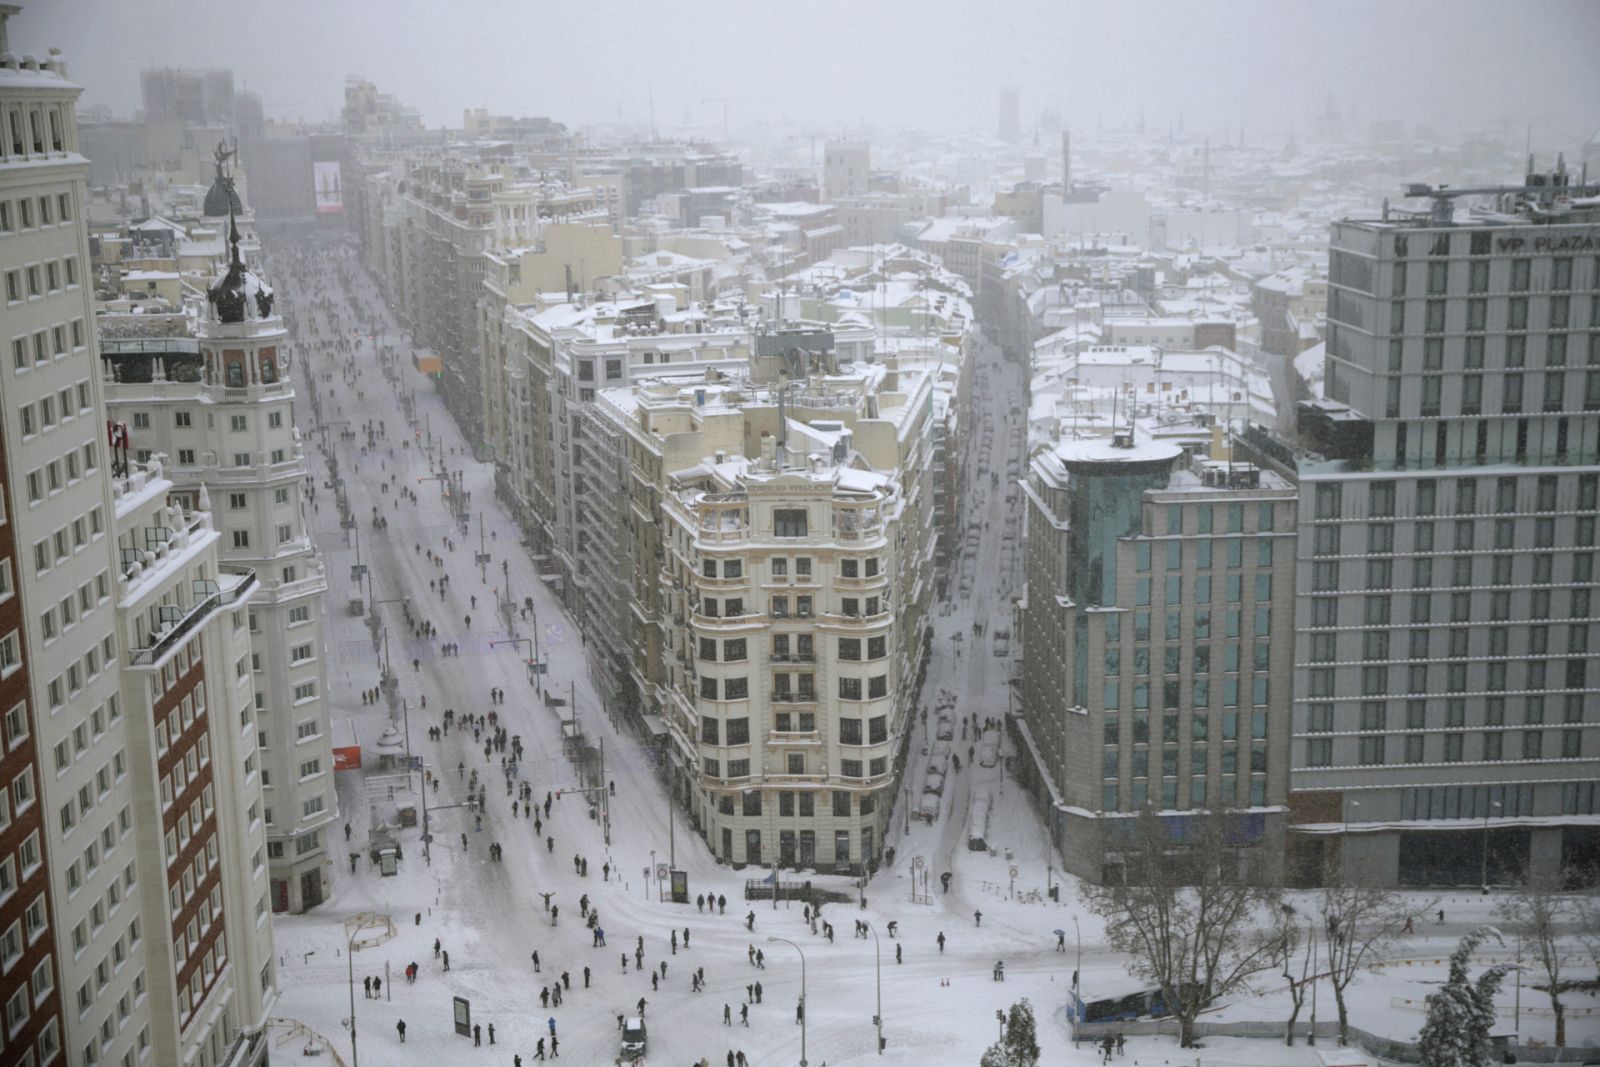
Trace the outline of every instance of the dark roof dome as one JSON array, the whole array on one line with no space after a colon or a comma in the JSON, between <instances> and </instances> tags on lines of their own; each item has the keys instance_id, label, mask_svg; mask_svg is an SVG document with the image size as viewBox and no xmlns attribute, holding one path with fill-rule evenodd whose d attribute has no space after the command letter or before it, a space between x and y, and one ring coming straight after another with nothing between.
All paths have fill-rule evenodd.
<instances>
[{"instance_id":1,"label":"dark roof dome","mask_svg":"<svg viewBox=\"0 0 1600 1067\"><path fill-rule=\"evenodd\" d=\"M272 314L275 297L272 288L242 262L238 253L239 233L230 212L230 229L229 240L232 247L230 263L207 290L207 299L213 308L219 322L226 324L242 323L248 318L265 319Z\"/></svg>"},{"instance_id":2,"label":"dark roof dome","mask_svg":"<svg viewBox=\"0 0 1600 1067\"><path fill-rule=\"evenodd\" d=\"M232 185L231 180L225 179L219 172L205 195L202 214L207 217L218 217L227 216L231 211L237 214L243 212L243 205Z\"/></svg>"},{"instance_id":3,"label":"dark roof dome","mask_svg":"<svg viewBox=\"0 0 1600 1067\"><path fill-rule=\"evenodd\" d=\"M215 173L213 182L207 192L203 204L203 215L207 217L221 217L233 214L243 213L244 207L236 192L231 176L224 174L224 163L234 153L219 142L215 154Z\"/></svg>"}]
</instances>

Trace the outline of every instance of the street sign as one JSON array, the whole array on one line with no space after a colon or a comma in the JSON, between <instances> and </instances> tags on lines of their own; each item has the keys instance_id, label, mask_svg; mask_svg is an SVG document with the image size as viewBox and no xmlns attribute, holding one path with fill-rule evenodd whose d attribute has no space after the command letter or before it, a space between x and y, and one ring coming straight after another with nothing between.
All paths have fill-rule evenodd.
<instances>
[{"instance_id":1,"label":"street sign","mask_svg":"<svg viewBox=\"0 0 1600 1067\"><path fill-rule=\"evenodd\" d=\"M919 869L923 868L925 864L924 857L920 855L916 855L913 860L913 869Z\"/></svg>"},{"instance_id":2,"label":"street sign","mask_svg":"<svg viewBox=\"0 0 1600 1067\"><path fill-rule=\"evenodd\" d=\"M656 873L657 879L661 881L667 881L670 875L670 869L666 863L657 864Z\"/></svg>"},{"instance_id":3,"label":"street sign","mask_svg":"<svg viewBox=\"0 0 1600 1067\"><path fill-rule=\"evenodd\" d=\"M1011 865L1009 869L1009 874L1012 879L1015 879L1019 873L1019 868L1015 865Z\"/></svg>"}]
</instances>

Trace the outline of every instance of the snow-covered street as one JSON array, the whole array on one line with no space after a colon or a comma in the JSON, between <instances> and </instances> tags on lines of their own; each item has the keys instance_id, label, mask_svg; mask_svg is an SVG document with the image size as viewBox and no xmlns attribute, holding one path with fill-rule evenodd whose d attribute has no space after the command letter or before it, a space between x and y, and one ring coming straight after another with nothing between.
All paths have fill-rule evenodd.
<instances>
[{"instance_id":1,"label":"snow-covered street","mask_svg":"<svg viewBox=\"0 0 1600 1067\"><path fill-rule=\"evenodd\" d=\"M412 830L398 876L384 879L362 858L353 877L342 863L333 898L310 915L277 919L284 991L277 1013L301 1020L348 1051L344 918L366 911L391 916L397 935L355 956L354 978L390 972L380 1004L356 998L360 1052L387 1062L423 1062L465 1046L452 1027L452 996L470 998L474 1022L495 1025L495 1046L528 1059L554 1018L563 1056L606 1063L618 1054L617 1016L646 999L651 1058L722 1060L728 1049L743 1050L751 1063L783 1063L799 1055L800 962L794 949L766 937L791 937L806 954L808 1060L841 1063L871 1055L876 987L875 942L849 935L860 918L879 932L886 1059L975 1059L993 1033L994 1011L1025 995L1034 998L1053 1047L1065 1037L1062 1006L1074 961L1050 931L1062 927L1074 952L1070 886L1061 905L1046 904L1044 837L1015 787L1005 789L993 821L1013 834L995 856L966 852L963 816L972 774L961 772L940 819L897 842L897 863L867 885L867 909L834 905L823 913L836 935L811 934L798 905L744 902L742 874L718 865L682 820L675 829L676 864L689 873L690 892L727 898L726 915L658 902L645 872L669 856L668 814L647 753L608 723L588 682L578 631L541 583L511 524L492 499L492 468L472 461L430 384L402 363L401 384L417 396L417 424L443 440L445 466L464 470L473 513L469 538L455 538L449 512L418 448L387 450L406 433L395 389L382 380L369 342L355 352L356 384L321 383L324 417L356 427L383 419L388 436L372 456L329 433L339 458L375 600L409 597L413 614L438 628L435 640L412 640L398 604L379 606L410 720L410 746L442 780L429 806L461 804L473 769L492 781L481 832L465 807L435 812L431 865ZM528 818L513 819L498 762L456 730L436 744L426 737L448 707L458 715L487 713L491 686L506 689L500 720L528 751L519 771L539 799L574 783L560 749L558 720L528 684L522 653L488 647L509 632L491 622L503 561L517 602L531 590L551 663L544 685L560 695L575 687L578 718L607 739L607 776L616 782L610 847L575 797L553 802L542 839ZM363 314L332 322L312 294L378 313L381 303L350 257L337 260L356 292L344 295L331 263L284 249L272 263L301 331L312 371L337 371L311 338L351 334ZM1003 660L970 649L970 623L997 607L999 568L976 568L970 608L938 618L940 637L929 685L971 694L1004 693ZM363 705L360 693L379 682L379 663L363 619L332 613L330 688L339 716L351 716L368 751L390 717L386 705ZM355 545L338 520L320 456L317 536L333 577L332 605L343 604ZM354 852L363 847L367 813L358 772L343 772L339 790ZM952 871L951 890L926 904L910 904L910 862L919 855L932 872ZM573 986L560 1008L541 1008L539 993L565 970ZM600 914L607 947L596 947L578 912L584 894ZM480 510L492 558L486 583L474 563ZM985 498L996 559L1001 536L1001 492ZM638 972L631 955L640 936L657 982ZM743 1026L739 1011L757 980L764 994ZM688 929L690 945L672 956L668 935ZM435 937L452 956L448 975L431 951ZM1007 901L1012 865L1019 869L1014 889L1035 903ZM706 991L691 993L690 971L704 967ZM552 927L540 894L548 892L561 920ZM395 1023L407 1020L406 1057L401 1058ZM313 425L301 379L300 425ZM451 578L444 599L428 587L444 573ZM392 521L387 530L372 530L373 508ZM765 954L764 970L746 959L752 944ZM415 985L400 976L413 960L421 966ZM990 973L1002 958L1007 981L998 988ZM588 859L588 877L573 873L574 855ZM503 863L489 860L490 842L504 846ZM417 503L395 502L401 488L416 491ZM438 654L445 642L461 646L456 657ZM728 1004L733 1027L719 1028Z\"/></svg>"}]
</instances>

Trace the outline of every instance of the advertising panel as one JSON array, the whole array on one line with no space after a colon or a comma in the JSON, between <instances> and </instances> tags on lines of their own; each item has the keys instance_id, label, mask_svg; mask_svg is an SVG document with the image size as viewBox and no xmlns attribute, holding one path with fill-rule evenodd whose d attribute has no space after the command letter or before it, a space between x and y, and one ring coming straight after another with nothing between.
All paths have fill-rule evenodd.
<instances>
[{"instance_id":1,"label":"advertising panel","mask_svg":"<svg viewBox=\"0 0 1600 1067\"><path fill-rule=\"evenodd\" d=\"M315 209L317 214L339 214L343 212L341 168L339 161L317 160L312 163L315 199Z\"/></svg>"}]
</instances>

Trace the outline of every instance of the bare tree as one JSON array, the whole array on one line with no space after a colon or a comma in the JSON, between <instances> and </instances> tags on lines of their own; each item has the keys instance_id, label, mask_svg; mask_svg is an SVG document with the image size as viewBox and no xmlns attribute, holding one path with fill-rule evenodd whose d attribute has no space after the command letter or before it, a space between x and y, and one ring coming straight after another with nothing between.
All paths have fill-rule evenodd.
<instances>
[{"instance_id":1,"label":"bare tree","mask_svg":"<svg viewBox=\"0 0 1600 1067\"><path fill-rule=\"evenodd\" d=\"M1397 938L1411 920L1432 907L1434 902L1407 905L1403 897L1387 890L1351 885L1341 875L1333 863L1325 871L1324 887L1318 905L1324 931L1325 956L1329 980L1334 992L1338 1015L1340 1045L1347 1045L1349 1021L1345 992L1358 974L1380 961L1391 952Z\"/></svg>"},{"instance_id":2,"label":"bare tree","mask_svg":"<svg viewBox=\"0 0 1600 1067\"><path fill-rule=\"evenodd\" d=\"M1294 1029L1312 981L1316 957L1314 924L1309 925L1306 935L1302 936L1300 914L1286 902L1280 911L1279 930L1283 975L1288 984L1292 1007L1286 1028L1286 1045L1292 1047L1295 1042ZM1298 978L1294 972L1296 957L1300 958Z\"/></svg>"},{"instance_id":3,"label":"bare tree","mask_svg":"<svg viewBox=\"0 0 1600 1067\"><path fill-rule=\"evenodd\" d=\"M1555 1020L1554 1044L1560 1048L1566 1044L1565 1009L1561 996L1570 983L1562 978L1564 960L1558 927L1578 912L1573 900L1562 892L1562 878L1545 876L1531 879L1525 887L1500 901L1496 911L1505 922L1518 928L1534 963L1542 976Z\"/></svg>"},{"instance_id":4,"label":"bare tree","mask_svg":"<svg viewBox=\"0 0 1600 1067\"><path fill-rule=\"evenodd\" d=\"M1147 809L1138 816L1125 861L1122 885L1082 885L1079 893L1086 907L1105 921L1108 943L1131 958L1130 969L1159 987L1166 1008L1179 1023L1181 1047L1194 1047L1194 1022L1200 1011L1214 1000L1248 988L1256 974L1276 968L1282 956L1282 935L1272 916L1281 903L1281 891L1253 883L1248 850L1237 848L1232 831L1238 816L1225 812L1187 819L1183 841L1174 840L1173 826Z\"/></svg>"}]
</instances>

